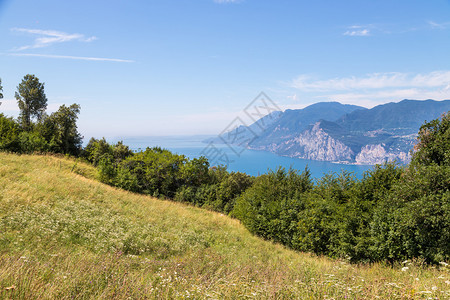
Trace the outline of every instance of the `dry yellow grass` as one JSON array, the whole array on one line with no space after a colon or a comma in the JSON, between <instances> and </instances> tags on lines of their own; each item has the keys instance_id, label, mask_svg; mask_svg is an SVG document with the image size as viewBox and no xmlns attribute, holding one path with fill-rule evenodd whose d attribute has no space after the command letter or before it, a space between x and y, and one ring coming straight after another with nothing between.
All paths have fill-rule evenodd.
<instances>
[{"instance_id":1,"label":"dry yellow grass","mask_svg":"<svg viewBox=\"0 0 450 300\"><path fill-rule=\"evenodd\" d=\"M238 299L242 298L297 299L397 299L429 298L448 299L450 295L450 279L448 267L434 268L421 266L420 262L407 262L394 268L383 265L351 265L346 262L295 252L251 235L239 222L224 215L169 201L164 201L115 189L95 181L95 170L90 166L64 157L0 154L0 297L14 299L160 299L211 298Z\"/></svg>"}]
</instances>

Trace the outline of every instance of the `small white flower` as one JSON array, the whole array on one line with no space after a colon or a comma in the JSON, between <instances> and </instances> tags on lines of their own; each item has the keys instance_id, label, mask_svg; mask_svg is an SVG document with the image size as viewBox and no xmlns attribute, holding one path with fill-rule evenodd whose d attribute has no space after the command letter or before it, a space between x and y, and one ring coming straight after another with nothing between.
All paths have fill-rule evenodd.
<instances>
[{"instance_id":1,"label":"small white flower","mask_svg":"<svg viewBox=\"0 0 450 300\"><path fill-rule=\"evenodd\" d=\"M410 267L404 267L400 270L403 272L407 271L409 268Z\"/></svg>"},{"instance_id":2,"label":"small white flower","mask_svg":"<svg viewBox=\"0 0 450 300\"><path fill-rule=\"evenodd\" d=\"M437 290L437 286L433 286L432 289L434 291L436 291Z\"/></svg>"}]
</instances>

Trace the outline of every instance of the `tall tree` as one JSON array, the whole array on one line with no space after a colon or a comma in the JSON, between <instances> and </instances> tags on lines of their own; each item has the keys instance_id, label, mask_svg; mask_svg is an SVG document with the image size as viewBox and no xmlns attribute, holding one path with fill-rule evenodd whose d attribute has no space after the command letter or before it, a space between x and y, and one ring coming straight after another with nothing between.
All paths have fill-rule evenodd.
<instances>
[{"instance_id":1,"label":"tall tree","mask_svg":"<svg viewBox=\"0 0 450 300\"><path fill-rule=\"evenodd\" d=\"M82 136L78 133L77 128L76 122L78 118L78 114L80 113L80 106L77 104L73 104L68 107L64 105L60 106L59 110L55 112L50 115L49 120L53 125L54 134L54 138L53 142L57 144L58 148L59 148L57 152L67 153L69 154L78 155L81 148Z\"/></svg>"},{"instance_id":2,"label":"tall tree","mask_svg":"<svg viewBox=\"0 0 450 300\"><path fill-rule=\"evenodd\" d=\"M46 96L44 92L44 83L40 83L38 78L34 75L26 74L21 83L17 87L17 92L15 93L15 97L18 102L19 107L21 111L20 114L20 121L24 129L28 131L31 130L31 120L34 116L38 121L42 118L45 111L47 107L47 100Z\"/></svg>"}]
</instances>

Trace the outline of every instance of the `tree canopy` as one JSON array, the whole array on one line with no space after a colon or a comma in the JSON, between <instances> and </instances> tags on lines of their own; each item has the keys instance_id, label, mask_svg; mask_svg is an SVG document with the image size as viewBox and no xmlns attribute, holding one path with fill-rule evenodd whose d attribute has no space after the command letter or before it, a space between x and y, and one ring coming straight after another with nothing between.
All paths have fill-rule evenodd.
<instances>
[{"instance_id":1,"label":"tree canopy","mask_svg":"<svg viewBox=\"0 0 450 300\"><path fill-rule=\"evenodd\" d=\"M78 114L80 113L80 106L77 104L73 104L69 106L63 105L59 107L58 111L52 113L48 119L47 123L52 127L53 138L53 142L58 146L58 150L63 153L67 153L77 155L81 147L82 140L82 136L78 133L77 128L76 122L78 118Z\"/></svg>"},{"instance_id":2,"label":"tree canopy","mask_svg":"<svg viewBox=\"0 0 450 300\"><path fill-rule=\"evenodd\" d=\"M47 107L47 98L44 91L44 83L39 82L39 79L34 75L26 74L21 83L17 87L17 92L15 93L15 97L18 102L18 104L20 111L20 122L23 128L27 131L31 131L31 120L34 116L37 120L41 120Z\"/></svg>"},{"instance_id":3,"label":"tree canopy","mask_svg":"<svg viewBox=\"0 0 450 300\"><path fill-rule=\"evenodd\" d=\"M428 165L443 165L450 166L450 113L445 113L440 119L436 119L421 126L418 137L418 142L415 147L416 151L413 156L413 164Z\"/></svg>"}]
</instances>

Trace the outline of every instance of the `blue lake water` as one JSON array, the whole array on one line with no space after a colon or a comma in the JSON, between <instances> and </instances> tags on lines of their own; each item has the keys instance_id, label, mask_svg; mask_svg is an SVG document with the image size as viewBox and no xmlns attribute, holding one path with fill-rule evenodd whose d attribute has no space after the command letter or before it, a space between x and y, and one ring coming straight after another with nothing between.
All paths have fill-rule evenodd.
<instances>
[{"instance_id":1,"label":"blue lake water","mask_svg":"<svg viewBox=\"0 0 450 300\"><path fill-rule=\"evenodd\" d=\"M175 153L184 155L190 158L196 158L202 156L206 156L213 164L217 164L221 163L228 166L228 171L239 171L255 176L266 173L270 170L276 170L279 166L287 168L292 167L301 171L308 167L313 177L317 178L331 172L338 173L342 170L353 172L357 178L361 178L364 172L371 169L372 166L340 164L310 160L292 158L279 156L269 152L250 150L234 146L233 149L223 144L217 144L209 145L203 141L210 136L173 136L169 137L119 137L107 139L110 142L114 143L121 140L133 150L144 150L148 147L158 146L169 150Z\"/></svg>"}]
</instances>

